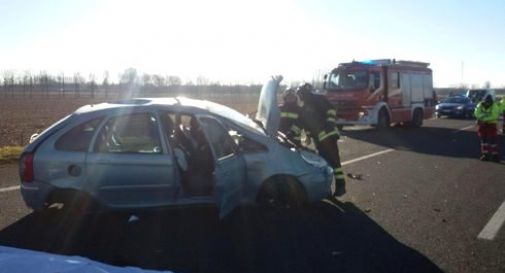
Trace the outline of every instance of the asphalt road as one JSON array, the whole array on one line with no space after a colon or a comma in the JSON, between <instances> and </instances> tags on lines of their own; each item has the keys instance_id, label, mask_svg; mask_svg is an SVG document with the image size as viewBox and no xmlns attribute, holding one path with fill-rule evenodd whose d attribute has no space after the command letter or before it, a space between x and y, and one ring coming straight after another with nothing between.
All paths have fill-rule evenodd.
<instances>
[{"instance_id":1,"label":"asphalt road","mask_svg":"<svg viewBox=\"0 0 505 273\"><path fill-rule=\"evenodd\" d=\"M164 210L93 214L82 217L62 215L55 210L42 214L34 214L24 206L19 193L14 187L18 184L16 165L0 166L0 244L60 253L80 255L118 265L131 265L157 269L169 269L180 272L505 272L505 227L500 226L500 217L504 217L500 207L505 200L505 163L479 162L479 143L472 120L428 119L422 128L392 128L386 131L378 131L368 128L346 128L340 142L341 154L345 172L356 178L348 178L347 195L334 202L321 202L299 211L266 211L245 207L219 222L215 209L206 208L171 211ZM130 221L132 214L139 218L135 221ZM503 154L505 137L501 136Z\"/></svg>"}]
</instances>

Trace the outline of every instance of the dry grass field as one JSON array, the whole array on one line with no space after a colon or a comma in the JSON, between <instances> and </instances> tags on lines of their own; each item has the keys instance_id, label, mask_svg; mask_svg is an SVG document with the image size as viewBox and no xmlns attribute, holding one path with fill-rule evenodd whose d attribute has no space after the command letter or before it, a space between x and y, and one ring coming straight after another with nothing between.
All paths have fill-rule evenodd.
<instances>
[{"instance_id":1,"label":"dry grass field","mask_svg":"<svg viewBox=\"0 0 505 273\"><path fill-rule=\"evenodd\" d=\"M28 96L15 96L5 95L0 97L0 147L9 146L22 146L27 144L32 133L40 132L61 118L71 113L83 105L115 100L115 98L95 97L80 97L68 96L64 97L56 95L26 97ZM190 97L209 100L226 105L235 109L242 113L247 114L255 112L256 110L259 94L240 93L235 95L225 94L199 94ZM144 97L153 97L151 94Z\"/></svg>"}]
</instances>

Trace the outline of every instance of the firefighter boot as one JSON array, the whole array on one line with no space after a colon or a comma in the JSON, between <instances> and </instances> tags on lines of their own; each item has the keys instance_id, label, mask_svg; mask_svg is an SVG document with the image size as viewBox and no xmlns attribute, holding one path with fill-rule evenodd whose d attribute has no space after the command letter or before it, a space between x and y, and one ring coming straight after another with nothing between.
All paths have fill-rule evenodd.
<instances>
[{"instance_id":1,"label":"firefighter boot","mask_svg":"<svg viewBox=\"0 0 505 273\"><path fill-rule=\"evenodd\" d=\"M344 178L340 179L336 179L335 182L336 183L335 188L334 196L337 197L343 196L346 192L346 183Z\"/></svg>"}]
</instances>

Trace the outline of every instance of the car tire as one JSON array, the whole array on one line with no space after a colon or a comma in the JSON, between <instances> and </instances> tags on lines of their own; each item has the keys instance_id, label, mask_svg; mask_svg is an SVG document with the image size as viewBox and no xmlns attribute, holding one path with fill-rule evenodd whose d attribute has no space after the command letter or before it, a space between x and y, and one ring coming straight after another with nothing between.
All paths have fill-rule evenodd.
<instances>
[{"instance_id":1,"label":"car tire","mask_svg":"<svg viewBox=\"0 0 505 273\"><path fill-rule=\"evenodd\" d=\"M303 207L308 202L305 190L298 180L294 177L281 175L277 175L270 178L263 183L257 195L257 202L260 206L269 208L280 209L290 209Z\"/></svg>"}]
</instances>

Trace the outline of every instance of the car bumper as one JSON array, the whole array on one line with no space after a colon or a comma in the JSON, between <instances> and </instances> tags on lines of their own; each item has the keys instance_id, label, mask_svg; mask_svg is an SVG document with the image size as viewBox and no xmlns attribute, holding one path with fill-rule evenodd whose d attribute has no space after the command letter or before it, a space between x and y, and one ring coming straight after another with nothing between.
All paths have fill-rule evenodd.
<instances>
[{"instance_id":1,"label":"car bumper","mask_svg":"<svg viewBox=\"0 0 505 273\"><path fill-rule=\"evenodd\" d=\"M441 116L453 116L462 115L462 111L464 110L460 110L461 113L458 112L458 110L452 110L454 109L448 110L444 109L440 109L435 111L436 115Z\"/></svg>"},{"instance_id":2,"label":"car bumper","mask_svg":"<svg viewBox=\"0 0 505 273\"><path fill-rule=\"evenodd\" d=\"M35 210L43 208L46 202L48 195L53 191L53 186L42 182L35 181L28 183L23 182L20 187L21 193L25 203L27 206Z\"/></svg>"},{"instance_id":3,"label":"car bumper","mask_svg":"<svg viewBox=\"0 0 505 273\"><path fill-rule=\"evenodd\" d=\"M306 175L300 178L300 179L306 190L307 195L309 202L315 202L319 201L324 198L326 198L332 195L332 187L334 184L334 179L333 170L329 167L321 168L319 172L314 172Z\"/></svg>"}]
</instances>

